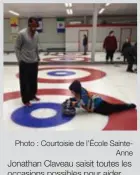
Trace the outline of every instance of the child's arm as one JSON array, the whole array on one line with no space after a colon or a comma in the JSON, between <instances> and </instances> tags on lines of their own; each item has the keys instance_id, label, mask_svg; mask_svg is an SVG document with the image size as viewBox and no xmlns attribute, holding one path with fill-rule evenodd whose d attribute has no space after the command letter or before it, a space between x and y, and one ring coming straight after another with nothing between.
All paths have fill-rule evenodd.
<instances>
[{"instance_id":1,"label":"child's arm","mask_svg":"<svg viewBox=\"0 0 140 175\"><path fill-rule=\"evenodd\" d=\"M88 104L87 106L82 105L82 109L83 108L88 112L93 112L93 111ZM87 91L88 97L91 99L93 97L93 93L89 91Z\"/></svg>"},{"instance_id":2,"label":"child's arm","mask_svg":"<svg viewBox=\"0 0 140 175\"><path fill-rule=\"evenodd\" d=\"M70 98L70 100L72 104L73 108L74 107L80 108L80 104L79 103L76 99L77 98Z\"/></svg>"},{"instance_id":3,"label":"child's arm","mask_svg":"<svg viewBox=\"0 0 140 175\"><path fill-rule=\"evenodd\" d=\"M76 108L76 107L79 108L80 108L80 104L76 101L73 101L72 104L72 106Z\"/></svg>"},{"instance_id":4,"label":"child's arm","mask_svg":"<svg viewBox=\"0 0 140 175\"><path fill-rule=\"evenodd\" d=\"M88 108L83 105L82 104L82 108L86 110L88 112L93 112L93 110Z\"/></svg>"}]
</instances>

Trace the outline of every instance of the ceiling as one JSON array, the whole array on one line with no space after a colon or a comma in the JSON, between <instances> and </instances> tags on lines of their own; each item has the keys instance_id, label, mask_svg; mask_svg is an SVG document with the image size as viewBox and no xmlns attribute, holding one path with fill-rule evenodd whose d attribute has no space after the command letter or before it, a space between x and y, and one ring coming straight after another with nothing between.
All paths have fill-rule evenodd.
<instances>
[{"instance_id":1,"label":"ceiling","mask_svg":"<svg viewBox=\"0 0 140 175\"><path fill-rule=\"evenodd\" d=\"M45 17L59 17L64 16L62 17L68 16L66 13L66 9L64 4L62 3L51 3L53 4L45 3L13 3L11 4L4 4L4 17L7 18L11 17L11 14L7 11L11 10L19 13L21 18L22 17L36 16ZM107 6L105 10L102 14L103 15L136 15L137 13L137 4L126 3L124 4L117 4L113 3L109 6ZM81 3L79 4L77 3L73 4L72 3L73 15L74 16L90 16L93 14L94 8L94 4L86 3L87 4ZM103 4L98 4L98 6L99 10L105 6L105 4L101 3Z\"/></svg>"}]
</instances>

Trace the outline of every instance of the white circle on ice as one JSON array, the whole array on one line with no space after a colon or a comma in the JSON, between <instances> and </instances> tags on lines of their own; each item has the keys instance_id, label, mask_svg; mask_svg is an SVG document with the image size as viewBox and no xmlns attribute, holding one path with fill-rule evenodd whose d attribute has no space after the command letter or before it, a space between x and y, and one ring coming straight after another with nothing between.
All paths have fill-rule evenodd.
<instances>
[{"instance_id":1,"label":"white circle on ice","mask_svg":"<svg viewBox=\"0 0 140 175\"><path fill-rule=\"evenodd\" d=\"M46 118L50 118L56 115L58 113L54 110L49 108L41 108L43 109L38 109L34 110L31 114L34 118L41 118L39 119L43 118L41 119Z\"/></svg>"},{"instance_id":2,"label":"white circle on ice","mask_svg":"<svg viewBox=\"0 0 140 175\"><path fill-rule=\"evenodd\" d=\"M65 72L56 72L57 75L65 75L67 73Z\"/></svg>"}]
</instances>

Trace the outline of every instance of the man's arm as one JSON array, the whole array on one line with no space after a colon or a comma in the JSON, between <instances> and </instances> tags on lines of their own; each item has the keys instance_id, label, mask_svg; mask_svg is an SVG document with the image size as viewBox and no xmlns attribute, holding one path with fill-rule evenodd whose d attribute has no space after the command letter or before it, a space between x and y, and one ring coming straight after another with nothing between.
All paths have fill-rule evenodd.
<instances>
[{"instance_id":1,"label":"man's arm","mask_svg":"<svg viewBox=\"0 0 140 175\"><path fill-rule=\"evenodd\" d=\"M37 46L36 50L38 61L40 61L39 52L38 46L39 40L39 39L37 34Z\"/></svg>"},{"instance_id":2,"label":"man's arm","mask_svg":"<svg viewBox=\"0 0 140 175\"><path fill-rule=\"evenodd\" d=\"M123 53L125 46L125 42L122 47L121 53Z\"/></svg>"},{"instance_id":3,"label":"man's arm","mask_svg":"<svg viewBox=\"0 0 140 175\"><path fill-rule=\"evenodd\" d=\"M103 45L103 49L105 49L106 48L107 36L104 40Z\"/></svg>"},{"instance_id":4,"label":"man's arm","mask_svg":"<svg viewBox=\"0 0 140 175\"><path fill-rule=\"evenodd\" d=\"M36 50L38 61L40 61L39 53L38 46L37 46Z\"/></svg>"},{"instance_id":5,"label":"man's arm","mask_svg":"<svg viewBox=\"0 0 140 175\"><path fill-rule=\"evenodd\" d=\"M115 38L115 51L116 51L118 46L116 45L118 45L116 36Z\"/></svg>"},{"instance_id":6,"label":"man's arm","mask_svg":"<svg viewBox=\"0 0 140 175\"><path fill-rule=\"evenodd\" d=\"M23 43L22 38L22 36L19 32L17 39L16 40L15 47L15 51L18 62L20 62L20 56L22 44Z\"/></svg>"}]
</instances>

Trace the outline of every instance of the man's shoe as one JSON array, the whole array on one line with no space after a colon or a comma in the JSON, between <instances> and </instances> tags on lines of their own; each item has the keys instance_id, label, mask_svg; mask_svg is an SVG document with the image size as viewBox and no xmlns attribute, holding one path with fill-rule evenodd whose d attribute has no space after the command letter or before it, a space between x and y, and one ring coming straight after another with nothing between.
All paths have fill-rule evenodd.
<instances>
[{"instance_id":1,"label":"man's shoe","mask_svg":"<svg viewBox=\"0 0 140 175\"><path fill-rule=\"evenodd\" d=\"M40 98L39 98L35 96L33 99L35 101L40 101Z\"/></svg>"},{"instance_id":2,"label":"man's shoe","mask_svg":"<svg viewBox=\"0 0 140 175\"><path fill-rule=\"evenodd\" d=\"M28 107L29 107L33 105L29 102L23 104Z\"/></svg>"}]
</instances>

